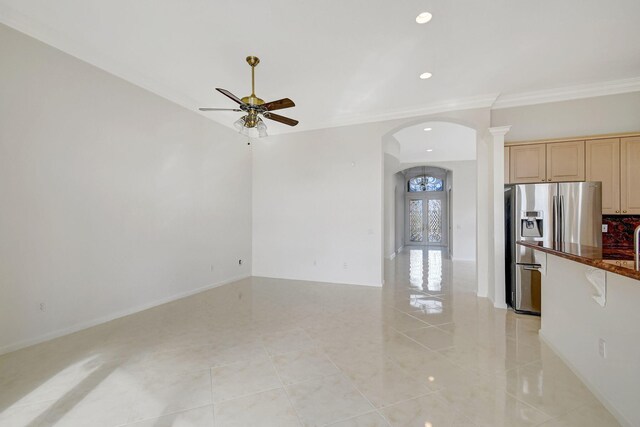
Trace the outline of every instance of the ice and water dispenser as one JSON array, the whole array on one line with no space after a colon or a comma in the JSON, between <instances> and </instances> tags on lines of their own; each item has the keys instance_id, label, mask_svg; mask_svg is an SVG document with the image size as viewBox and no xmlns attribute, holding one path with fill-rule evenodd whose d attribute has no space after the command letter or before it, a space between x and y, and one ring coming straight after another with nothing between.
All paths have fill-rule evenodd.
<instances>
[{"instance_id":1,"label":"ice and water dispenser","mask_svg":"<svg viewBox=\"0 0 640 427\"><path fill-rule=\"evenodd\" d=\"M541 211L524 211L521 218L520 223L520 231L521 237L526 238L543 238L543 220Z\"/></svg>"}]
</instances>

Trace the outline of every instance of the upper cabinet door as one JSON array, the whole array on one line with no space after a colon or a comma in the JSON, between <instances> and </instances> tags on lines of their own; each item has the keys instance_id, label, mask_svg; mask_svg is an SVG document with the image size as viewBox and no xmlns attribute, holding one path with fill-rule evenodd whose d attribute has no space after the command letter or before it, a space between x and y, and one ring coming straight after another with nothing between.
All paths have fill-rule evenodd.
<instances>
[{"instance_id":1,"label":"upper cabinet door","mask_svg":"<svg viewBox=\"0 0 640 427\"><path fill-rule=\"evenodd\" d=\"M617 137L612 139L586 141L586 181L602 181L602 206L603 214L620 214L620 141Z\"/></svg>"},{"instance_id":2,"label":"upper cabinet door","mask_svg":"<svg viewBox=\"0 0 640 427\"><path fill-rule=\"evenodd\" d=\"M510 174L509 170L510 160L509 158L510 154L509 147L504 147L504 178L505 184L509 184L510 182Z\"/></svg>"},{"instance_id":3,"label":"upper cabinet door","mask_svg":"<svg viewBox=\"0 0 640 427\"><path fill-rule=\"evenodd\" d=\"M581 181L585 181L585 141L575 141L571 142L552 143L548 144L546 153L547 157L546 174L547 181L556 182Z\"/></svg>"},{"instance_id":4,"label":"upper cabinet door","mask_svg":"<svg viewBox=\"0 0 640 427\"><path fill-rule=\"evenodd\" d=\"M621 164L621 206L622 214L640 214L640 137L621 138L621 150L620 154Z\"/></svg>"},{"instance_id":5,"label":"upper cabinet door","mask_svg":"<svg viewBox=\"0 0 640 427\"><path fill-rule=\"evenodd\" d=\"M546 144L533 144L531 145L526 145L510 146L510 183L532 183L545 182L546 178Z\"/></svg>"}]
</instances>

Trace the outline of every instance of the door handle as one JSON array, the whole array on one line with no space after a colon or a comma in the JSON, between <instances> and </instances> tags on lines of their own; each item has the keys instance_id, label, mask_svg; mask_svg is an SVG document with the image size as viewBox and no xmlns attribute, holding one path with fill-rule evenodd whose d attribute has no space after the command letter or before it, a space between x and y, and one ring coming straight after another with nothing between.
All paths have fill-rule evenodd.
<instances>
[{"instance_id":1,"label":"door handle","mask_svg":"<svg viewBox=\"0 0 640 427\"><path fill-rule=\"evenodd\" d=\"M552 210L553 232L553 238L555 242L553 243L559 243L559 235L558 212L558 196L553 196L552 201Z\"/></svg>"}]
</instances>

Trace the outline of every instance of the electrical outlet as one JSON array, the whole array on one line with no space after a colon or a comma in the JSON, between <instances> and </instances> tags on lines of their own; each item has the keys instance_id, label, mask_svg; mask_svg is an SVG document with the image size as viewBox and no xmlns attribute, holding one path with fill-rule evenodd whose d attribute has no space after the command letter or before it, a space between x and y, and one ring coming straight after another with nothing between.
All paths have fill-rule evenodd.
<instances>
[{"instance_id":1,"label":"electrical outlet","mask_svg":"<svg viewBox=\"0 0 640 427\"><path fill-rule=\"evenodd\" d=\"M607 233L608 231L608 224L602 224L602 231L603 233Z\"/></svg>"},{"instance_id":2,"label":"electrical outlet","mask_svg":"<svg viewBox=\"0 0 640 427\"><path fill-rule=\"evenodd\" d=\"M39 310L43 312L46 311L46 307L45 303L40 303L39 306Z\"/></svg>"},{"instance_id":3,"label":"electrical outlet","mask_svg":"<svg viewBox=\"0 0 640 427\"><path fill-rule=\"evenodd\" d=\"M606 342L604 339L600 338L598 342L599 354L603 359L606 359L607 356L606 351Z\"/></svg>"}]
</instances>

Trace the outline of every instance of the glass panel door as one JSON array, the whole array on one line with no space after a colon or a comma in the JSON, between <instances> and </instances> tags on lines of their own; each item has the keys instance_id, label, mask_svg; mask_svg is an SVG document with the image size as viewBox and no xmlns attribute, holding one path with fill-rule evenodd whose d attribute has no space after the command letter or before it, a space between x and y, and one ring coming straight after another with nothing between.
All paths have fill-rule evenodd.
<instances>
[{"instance_id":1,"label":"glass panel door","mask_svg":"<svg viewBox=\"0 0 640 427\"><path fill-rule=\"evenodd\" d=\"M430 193L424 194L418 197L409 197L407 200L406 241L411 245L431 245L438 246L447 245L447 216L446 193Z\"/></svg>"},{"instance_id":2,"label":"glass panel door","mask_svg":"<svg viewBox=\"0 0 640 427\"><path fill-rule=\"evenodd\" d=\"M428 242L440 244L443 242L443 226L442 222L443 216L442 214L443 208L441 199L428 199L428 221L427 228Z\"/></svg>"},{"instance_id":3,"label":"glass panel door","mask_svg":"<svg viewBox=\"0 0 640 427\"><path fill-rule=\"evenodd\" d=\"M414 243L424 243L424 201L421 199L410 199L408 208L409 216L409 242Z\"/></svg>"}]
</instances>

